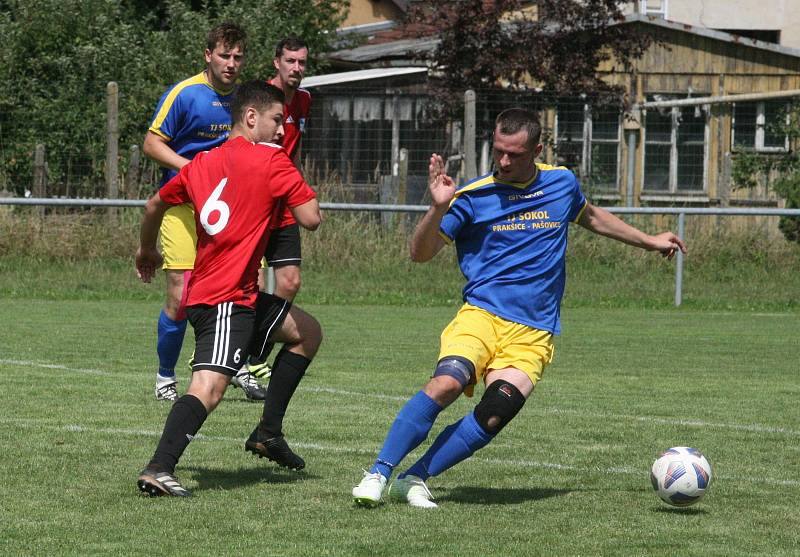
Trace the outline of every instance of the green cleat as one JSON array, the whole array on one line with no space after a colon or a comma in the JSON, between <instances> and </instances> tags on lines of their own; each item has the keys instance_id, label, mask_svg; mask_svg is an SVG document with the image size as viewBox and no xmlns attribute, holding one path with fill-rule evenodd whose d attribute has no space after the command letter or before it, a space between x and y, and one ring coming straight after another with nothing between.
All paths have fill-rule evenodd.
<instances>
[{"instance_id":1,"label":"green cleat","mask_svg":"<svg viewBox=\"0 0 800 557\"><path fill-rule=\"evenodd\" d=\"M250 374L257 378L261 380L269 378L272 374L272 370L266 361L260 363L256 362L247 364L247 368Z\"/></svg>"}]
</instances>

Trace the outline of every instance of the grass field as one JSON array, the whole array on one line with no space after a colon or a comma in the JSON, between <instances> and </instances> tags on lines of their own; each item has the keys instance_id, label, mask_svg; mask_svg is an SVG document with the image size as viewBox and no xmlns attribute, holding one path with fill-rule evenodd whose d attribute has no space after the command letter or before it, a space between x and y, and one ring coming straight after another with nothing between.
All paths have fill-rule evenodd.
<instances>
[{"instance_id":1,"label":"grass field","mask_svg":"<svg viewBox=\"0 0 800 557\"><path fill-rule=\"evenodd\" d=\"M556 360L519 417L491 444L468 461L428 482L441 508L430 512L389 503L371 511L352 507L349 492L371 462L396 411L424 382L435 360L437 335L456 307L308 306L324 325L326 336L321 352L290 406L286 424L287 439L309 463L301 474L284 471L244 453L243 442L262 410L233 389L187 450L176 472L196 497L186 500L144 498L135 490L135 476L152 454L169 406L152 398L154 323L159 304L149 300L110 301L17 299L0 299L0 388L3 494L0 504L0 555L180 554L185 555L771 555L800 554L800 376L798 372L798 313L747 313L719 311L567 308L564 313L564 333L557 343ZM708 496L695 507L675 511L659 501L649 485L648 469L658 451L673 445L694 445L707 453L715 474ZM459 400L438 419L433 434L471 409L471 401ZM180 365L181 391L187 386L186 349Z\"/></svg>"}]
</instances>

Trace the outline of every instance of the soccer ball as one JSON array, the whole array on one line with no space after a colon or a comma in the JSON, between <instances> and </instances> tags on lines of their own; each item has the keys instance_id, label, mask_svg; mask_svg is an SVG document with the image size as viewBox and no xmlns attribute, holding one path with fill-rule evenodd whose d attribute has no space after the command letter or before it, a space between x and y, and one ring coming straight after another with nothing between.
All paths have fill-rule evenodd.
<instances>
[{"instance_id":1,"label":"soccer ball","mask_svg":"<svg viewBox=\"0 0 800 557\"><path fill-rule=\"evenodd\" d=\"M653 488L659 497L667 504L678 507L685 507L695 504L704 496L710 484L712 473L710 464L703 454L699 450L689 447L673 447L661 453L652 465L650 476Z\"/></svg>"}]
</instances>

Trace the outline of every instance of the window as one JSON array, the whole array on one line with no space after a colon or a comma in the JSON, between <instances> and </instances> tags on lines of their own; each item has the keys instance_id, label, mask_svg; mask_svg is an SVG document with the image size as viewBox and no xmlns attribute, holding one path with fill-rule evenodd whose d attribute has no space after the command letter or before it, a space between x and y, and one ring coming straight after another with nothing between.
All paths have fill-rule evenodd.
<instances>
[{"instance_id":1,"label":"window","mask_svg":"<svg viewBox=\"0 0 800 557\"><path fill-rule=\"evenodd\" d=\"M732 141L734 148L749 149L766 152L788 151L788 137L780 131L788 119L787 103L783 100L767 100L769 101L736 103L733 108Z\"/></svg>"},{"instance_id":2,"label":"window","mask_svg":"<svg viewBox=\"0 0 800 557\"><path fill-rule=\"evenodd\" d=\"M667 6L668 0L640 0L640 11L642 14L658 16L667 19Z\"/></svg>"},{"instance_id":3,"label":"window","mask_svg":"<svg viewBox=\"0 0 800 557\"><path fill-rule=\"evenodd\" d=\"M556 144L557 164L568 167L581 177L582 182L599 189L617 189L619 169L620 111L614 107L595 107L579 102L562 104L558 107L556 117Z\"/></svg>"},{"instance_id":4,"label":"window","mask_svg":"<svg viewBox=\"0 0 800 557\"><path fill-rule=\"evenodd\" d=\"M702 193L705 189L707 116L705 109L698 107L677 107L647 110L645 120L644 179L644 190L652 192L679 193Z\"/></svg>"}]
</instances>

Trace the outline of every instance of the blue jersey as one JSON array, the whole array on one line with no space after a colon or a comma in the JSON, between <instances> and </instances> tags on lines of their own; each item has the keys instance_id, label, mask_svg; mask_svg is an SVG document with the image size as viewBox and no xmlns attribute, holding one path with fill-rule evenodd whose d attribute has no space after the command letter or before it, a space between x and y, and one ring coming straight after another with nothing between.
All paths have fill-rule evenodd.
<instances>
[{"instance_id":1,"label":"blue jersey","mask_svg":"<svg viewBox=\"0 0 800 557\"><path fill-rule=\"evenodd\" d=\"M560 333L560 305L565 285L565 256L567 244L568 223L576 221L587 203L574 174L565 168L537 164L538 173L528 182L523 184L504 183L490 174L478 178L460 187L440 225L440 233L448 243L455 242L460 268L467 281L463 291L464 301L488 311L504 319L556 334Z\"/></svg>"},{"instance_id":2,"label":"blue jersey","mask_svg":"<svg viewBox=\"0 0 800 557\"><path fill-rule=\"evenodd\" d=\"M167 140L167 145L178 154L191 160L198 152L207 151L223 143L228 137L231 127L230 103L234 90L224 92L214 89L201 71L201 73L178 83L169 88L158 102L149 130ZM164 167L160 185L162 186L178 172Z\"/></svg>"}]
</instances>

